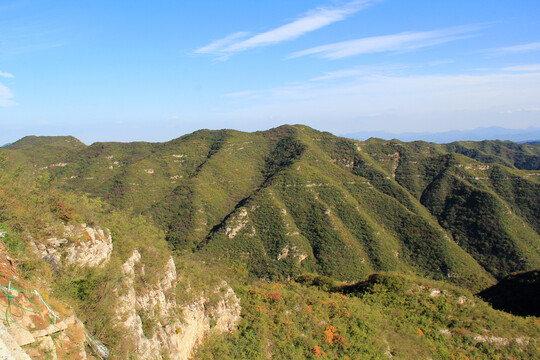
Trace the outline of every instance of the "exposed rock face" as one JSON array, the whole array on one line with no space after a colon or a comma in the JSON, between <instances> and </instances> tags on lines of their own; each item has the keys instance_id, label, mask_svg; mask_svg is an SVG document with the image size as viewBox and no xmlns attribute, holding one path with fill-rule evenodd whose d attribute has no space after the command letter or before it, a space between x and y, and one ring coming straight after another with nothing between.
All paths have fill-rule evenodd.
<instances>
[{"instance_id":1,"label":"exposed rock face","mask_svg":"<svg viewBox=\"0 0 540 360\"><path fill-rule=\"evenodd\" d=\"M231 239L232 239L249 223L249 219L247 209L243 208L242 207L240 211L236 216L234 224L226 228L226 235Z\"/></svg>"},{"instance_id":2,"label":"exposed rock face","mask_svg":"<svg viewBox=\"0 0 540 360\"><path fill-rule=\"evenodd\" d=\"M177 280L176 266L171 256L166 263L157 282L143 287L139 286L139 277L145 275L144 261L138 251L134 250L131 257L122 265L123 283L117 290L118 297L116 310L118 325L125 329L126 340L132 343L138 356L142 358L155 359L166 358L183 360L191 357L195 349L211 332L228 332L235 329L240 319L240 300L225 281L205 293L195 297L189 304L178 304L176 300ZM110 260L113 244L109 230L96 227L90 227L82 224L77 226L66 226L62 238L50 238L36 245L37 249L41 256L55 266L63 267L73 264L88 267L102 266ZM191 292L189 288L183 291Z\"/></svg>"},{"instance_id":3,"label":"exposed rock face","mask_svg":"<svg viewBox=\"0 0 540 360\"><path fill-rule=\"evenodd\" d=\"M113 249L112 238L108 229L104 230L98 227L94 228L88 227L84 224L82 224L80 229L70 229L71 232L77 234L79 233L84 239L75 243L70 245L66 250L66 256L65 258L67 265L74 264L91 267L103 265L109 261L111 253Z\"/></svg>"},{"instance_id":4,"label":"exposed rock face","mask_svg":"<svg viewBox=\"0 0 540 360\"><path fill-rule=\"evenodd\" d=\"M281 251L279 255L278 253L277 259L278 261L290 256L294 257L298 259L298 264L299 264L308 257L307 255L302 253L298 250L296 246L289 247L289 245L286 245Z\"/></svg>"},{"instance_id":5,"label":"exposed rock face","mask_svg":"<svg viewBox=\"0 0 540 360\"><path fill-rule=\"evenodd\" d=\"M50 320L51 313L46 307L44 302L38 302L40 311L34 314L26 311L21 311L15 316L11 317L9 326L0 325L0 332L5 331L6 335L0 337L3 342L7 342L6 336L8 333L13 340L13 344L10 345L10 351L15 359L45 358L56 359L87 359L88 355L85 349L88 334L84 326L80 320L73 315L63 319L59 317L54 321ZM12 293L22 304L30 306L27 298L21 294L14 291ZM0 304L0 310L6 313L13 309L6 310L5 304ZM18 346L25 346L25 350L18 350ZM24 357L24 351L31 357ZM19 357L15 356L18 352L22 352ZM1 355L0 350L0 359L4 359Z\"/></svg>"},{"instance_id":6,"label":"exposed rock face","mask_svg":"<svg viewBox=\"0 0 540 360\"><path fill-rule=\"evenodd\" d=\"M2 322L0 322L0 359L4 359L9 360L13 359L20 360L28 360L32 359L20 348L20 345L15 337L8 332Z\"/></svg>"},{"instance_id":7,"label":"exposed rock face","mask_svg":"<svg viewBox=\"0 0 540 360\"><path fill-rule=\"evenodd\" d=\"M136 277L144 274L144 266L140 267L135 266L141 262L141 254L135 249L133 255L121 266L124 277L124 283L118 297L117 314L120 326L124 327L127 333L131 335L138 355L144 358L160 359L165 355L169 358L181 360L189 359L197 345L212 331L225 332L234 330L240 319L240 300L225 281L211 291L218 297L218 301L211 302L207 296L203 295L194 299L190 304L177 304L176 299L177 274L174 261L171 256L166 264L161 278L153 286L145 288L138 293L135 288Z\"/></svg>"},{"instance_id":8,"label":"exposed rock face","mask_svg":"<svg viewBox=\"0 0 540 360\"><path fill-rule=\"evenodd\" d=\"M47 239L44 243L38 244L37 248L41 256L54 265L58 266L75 264L81 266L89 267L102 266L109 261L113 247L111 235L109 230L98 227L87 227L85 223L78 226L66 226L64 230L64 238L59 239L55 237Z\"/></svg>"},{"instance_id":9,"label":"exposed rock face","mask_svg":"<svg viewBox=\"0 0 540 360\"><path fill-rule=\"evenodd\" d=\"M30 290L29 285L20 275L16 267L8 256L0 256L0 281L1 285L0 308L0 313L3 314L0 323L0 359L33 359L37 358L50 359L94 359L86 353L86 347L88 334L83 324L75 315L68 312L63 312L56 309L42 297L41 293L36 290ZM0 254L4 254L5 250L0 244Z\"/></svg>"}]
</instances>

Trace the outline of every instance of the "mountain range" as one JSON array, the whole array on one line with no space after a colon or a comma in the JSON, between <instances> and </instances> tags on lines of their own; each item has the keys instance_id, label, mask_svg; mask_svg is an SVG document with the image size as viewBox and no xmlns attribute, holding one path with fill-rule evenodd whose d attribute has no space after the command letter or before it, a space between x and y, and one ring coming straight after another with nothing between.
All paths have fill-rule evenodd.
<instances>
[{"instance_id":1,"label":"mountain range","mask_svg":"<svg viewBox=\"0 0 540 360\"><path fill-rule=\"evenodd\" d=\"M492 126L494 127L481 127L469 130L455 130L443 132L412 132L394 133L383 131L364 131L360 132L343 134L342 136L360 140L364 140L373 137L389 140L394 139L398 139L402 141L415 141L420 140L442 144L459 141L505 140L516 142L532 142L540 140L540 128L534 127L530 127L526 129L512 129Z\"/></svg>"},{"instance_id":2,"label":"mountain range","mask_svg":"<svg viewBox=\"0 0 540 360\"><path fill-rule=\"evenodd\" d=\"M540 145L494 140L453 142L442 145L420 141L408 142L372 138L362 141L336 136L300 125L286 125L265 131L248 133L231 130L201 130L164 143L95 143L88 146L73 137L26 137L0 149L6 174L26 171L41 184L27 189L43 188L56 194L41 206L49 206L52 218L69 223L78 217L86 221L103 221L120 240L130 223L158 230L138 230L139 234L154 234L139 240L138 248L153 256L152 243L162 254L175 253L186 264L195 261L218 266L246 302L255 306L268 306L266 316L278 310L272 305L304 297L345 297L355 304L359 301L379 301L402 312L397 298L406 298L425 288L445 287L447 293L476 292L486 289L515 272L532 271L540 266ZM264 336L247 319L254 314L245 309L242 332L234 334L237 347L249 349L249 336ZM126 261L134 246L126 239L125 245L116 245L121 261ZM23 214L15 213L4 222L15 224L24 232ZM101 215L71 215L69 204L79 214L89 214L85 204L100 208ZM256 342L261 358L268 355L262 343ZM214 345L208 345L201 358L208 358ZM123 220L114 211L120 211L132 220ZM348 354L343 348L331 354ZM19 201L30 201L32 194Z\"/></svg>"},{"instance_id":3,"label":"mountain range","mask_svg":"<svg viewBox=\"0 0 540 360\"><path fill-rule=\"evenodd\" d=\"M422 142L410 143L372 139L362 142L341 138L303 126L283 126L264 132L246 133L230 130L202 130L165 143L95 143L88 147L73 137L27 137L4 148L8 152L40 169L49 171L54 186L67 190L82 191L105 200L114 206L149 215L166 234L167 241L177 249L243 260L258 277L280 278L310 271L344 280L353 280L379 270L406 271L439 279L444 278L474 287L482 287L509 273L539 266L540 256L537 246L539 240L540 194L539 181L540 147L499 141L461 142L439 145Z\"/></svg>"}]
</instances>

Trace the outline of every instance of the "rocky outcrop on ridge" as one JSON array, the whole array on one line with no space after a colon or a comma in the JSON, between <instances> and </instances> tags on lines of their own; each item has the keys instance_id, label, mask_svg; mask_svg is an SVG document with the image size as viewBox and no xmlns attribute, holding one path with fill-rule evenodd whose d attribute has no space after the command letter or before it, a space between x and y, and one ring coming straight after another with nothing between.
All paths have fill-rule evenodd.
<instances>
[{"instance_id":1,"label":"rocky outcrop on ridge","mask_svg":"<svg viewBox=\"0 0 540 360\"><path fill-rule=\"evenodd\" d=\"M80 266L89 267L102 266L109 261L113 248L112 238L109 230L98 227L90 227L84 224L78 225L69 225L64 227L63 237L60 238L56 237L48 238L43 242L36 245L38 252L43 258L56 267L68 266L74 264Z\"/></svg>"}]
</instances>

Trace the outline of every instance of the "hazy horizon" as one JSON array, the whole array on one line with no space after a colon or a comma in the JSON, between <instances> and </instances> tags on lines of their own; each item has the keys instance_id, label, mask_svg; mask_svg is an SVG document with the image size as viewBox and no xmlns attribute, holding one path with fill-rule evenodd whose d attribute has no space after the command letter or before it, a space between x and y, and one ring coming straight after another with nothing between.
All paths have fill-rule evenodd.
<instances>
[{"instance_id":1,"label":"hazy horizon","mask_svg":"<svg viewBox=\"0 0 540 360\"><path fill-rule=\"evenodd\" d=\"M439 143L447 143L455 141L467 141L496 140L520 142L540 141L540 127L513 128L494 127L480 127L472 129L461 129L442 132L409 132L395 133L379 130L354 132L348 133L332 133L333 135L360 140L365 140L372 137L380 138L386 140L397 139L405 142L418 140L423 141ZM156 142L154 143L167 142L191 134L187 133L170 135L169 138L157 141L151 141L136 139L121 140L115 139L105 139L85 140L85 136L79 137L72 134L48 134L44 135L32 134L26 134L12 141L6 143L0 144L0 147L6 146L16 142L26 137L37 136L52 137L73 136L86 145L91 145L95 143L112 142L128 143L131 142ZM244 131L237 129L230 128L216 129L212 129L202 128L196 130L223 130ZM271 128L263 129L245 132L252 132L269 130ZM298 125L302 126L306 124L284 124L280 125ZM323 131L319 129L313 128L316 130Z\"/></svg>"}]
</instances>

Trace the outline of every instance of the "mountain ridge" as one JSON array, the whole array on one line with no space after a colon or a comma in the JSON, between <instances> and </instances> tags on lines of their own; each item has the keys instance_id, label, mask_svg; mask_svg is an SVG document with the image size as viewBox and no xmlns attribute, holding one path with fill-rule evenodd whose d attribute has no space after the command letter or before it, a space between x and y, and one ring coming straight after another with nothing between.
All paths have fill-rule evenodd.
<instances>
[{"instance_id":1,"label":"mountain ridge","mask_svg":"<svg viewBox=\"0 0 540 360\"><path fill-rule=\"evenodd\" d=\"M254 276L278 278L309 271L351 280L379 270L405 271L442 278L479 288L510 272L527 270L540 265L540 255L534 245L538 241L538 176L516 167L537 167L539 156L537 146L493 142L440 145L421 142L410 143L372 139L363 142L342 138L301 125L285 125L271 130L250 133L228 130L202 130L162 143L98 143L65 152L57 152L54 162L48 164L51 154L41 159L34 155L35 165L46 165L54 186L73 191L80 189L113 205L149 215L166 234L168 241L180 251L195 251L212 258L233 259L246 263ZM9 153L18 154L18 149L7 149Z\"/></svg>"},{"instance_id":2,"label":"mountain ridge","mask_svg":"<svg viewBox=\"0 0 540 360\"><path fill-rule=\"evenodd\" d=\"M203 130L163 143L98 143L76 149L39 142L23 149L0 149L0 249L8 249L2 263L18 266L26 279L38 279L54 312L61 306L73 308L89 332L110 350L110 358L143 357L180 359L251 358L378 358L387 357L412 358L487 357L538 358L538 320L495 311L476 294L517 271L534 271L540 266L540 170L518 169L534 163L536 147L494 142L457 144L462 148L420 142L345 139L303 126L286 126L254 133ZM107 264L91 267L71 265L65 252L72 248L89 250L99 242L91 237L107 227ZM84 240L69 229L94 228ZM37 344L26 351L39 348L62 357L61 343L55 351ZM182 341L181 351L172 345ZM528 283L520 283L525 294Z\"/></svg>"}]
</instances>

